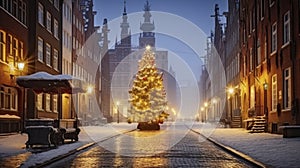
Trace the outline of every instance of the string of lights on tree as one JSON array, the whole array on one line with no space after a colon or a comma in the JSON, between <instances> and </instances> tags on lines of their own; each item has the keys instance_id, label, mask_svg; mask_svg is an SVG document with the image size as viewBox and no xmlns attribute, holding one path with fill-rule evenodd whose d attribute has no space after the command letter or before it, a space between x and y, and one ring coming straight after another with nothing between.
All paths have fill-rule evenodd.
<instances>
[{"instance_id":1,"label":"string of lights on tree","mask_svg":"<svg viewBox=\"0 0 300 168\"><path fill-rule=\"evenodd\" d=\"M132 88L129 91L129 97L130 107L129 112L131 116L129 117L128 122L152 122L163 123L164 119L169 115L165 112L167 104L166 93L164 86L163 79L163 73L158 70L156 66L155 59L155 53L152 51L150 46L147 46L145 51L141 59L138 63L138 71L133 82Z\"/></svg>"}]
</instances>

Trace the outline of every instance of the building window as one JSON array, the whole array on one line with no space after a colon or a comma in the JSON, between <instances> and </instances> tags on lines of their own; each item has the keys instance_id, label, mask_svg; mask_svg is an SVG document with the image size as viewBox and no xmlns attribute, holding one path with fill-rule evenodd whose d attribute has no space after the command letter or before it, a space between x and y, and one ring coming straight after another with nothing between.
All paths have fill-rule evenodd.
<instances>
[{"instance_id":1,"label":"building window","mask_svg":"<svg viewBox=\"0 0 300 168\"><path fill-rule=\"evenodd\" d=\"M43 5L39 3L38 6L38 22L42 25L44 26L44 9Z\"/></svg>"},{"instance_id":2,"label":"building window","mask_svg":"<svg viewBox=\"0 0 300 168\"><path fill-rule=\"evenodd\" d=\"M51 95L49 94L45 94L46 101L45 104L46 108L44 109L48 112L52 111L51 110L50 107L51 99Z\"/></svg>"},{"instance_id":3,"label":"building window","mask_svg":"<svg viewBox=\"0 0 300 168\"><path fill-rule=\"evenodd\" d=\"M54 0L54 6L58 11L59 9L59 0Z\"/></svg>"},{"instance_id":4,"label":"building window","mask_svg":"<svg viewBox=\"0 0 300 168\"><path fill-rule=\"evenodd\" d=\"M44 58L44 46L43 48L44 43L42 38L38 37L38 60L42 62L43 62Z\"/></svg>"},{"instance_id":5,"label":"building window","mask_svg":"<svg viewBox=\"0 0 300 168\"><path fill-rule=\"evenodd\" d=\"M8 52L7 52L9 56L12 56L13 54L13 38L11 34L8 34L7 43L6 44L8 47Z\"/></svg>"},{"instance_id":6,"label":"building window","mask_svg":"<svg viewBox=\"0 0 300 168\"><path fill-rule=\"evenodd\" d=\"M58 112L58 105L57 101L58 103L57 95L56 95L51 96L53 97L53 108L52 106L53 112Z\"/></svg>"},{"instance_id":7,"label":"building window","mask_svg":"<svg viewBox=\"0 0 300 168\"><path fill-rule=\"evenodd\" d=\"M12 9L12 15L16 18L18 18L18 0L13 0Z\"/></svg>"},{"instance_id":8,"label":"building window","mask_svg":"<svg viewBox=\"0 0 300 168\"><path fill-rule=\"evenodd\" d=\"M22 62L24 59L24 46L23 42L19 42L19 57L21 60Z\"/></svg>"},{"instance_id":9,"label":"building window","mask_svg":"<svg viewBox=\"0 0 300 168\"><path fill-rule=\"evenodd\" d=\"M276 111L277 109L277 76L276 74L272 76L272 111Z\"/></svg>"},{"instance_id":10,"label":"building window","mask_svg":"<svg viewBox=\"0 0 300 168\"><path fill-rule=\"evenodd\" d=\"M58 28L59 30L58 26L59 28L58 22L55 18L54 20L54 28L53 33L54 31L54 35L58 40Z\"/></svg>"},{"instance_id":11,"label":"building window","mask_svg":"<svg viewBox=\"0 0 300 168\"><path fill-rule=\"evenodd\" d=\"M0 88L0 109L10 110L15 111L17 111L18 103L18 97L17 90L15 88L2 86Z\"/></svg>"},{"instance_id":12,"label":"building window","mask_svg":"<svg viewBox=\"0 0 300 168\"><path fill-rule=\"evenodd\" d=\"M264 59L266 62L267 58L267 37L265 37L264 50Z\"/></svg>"},{"instance_id":13,"label":"building window","mask_svg":"<svg viewBox=\"0 0 300 168\"><path fill-rule=\"evenodd\" d=\"M257 65L260 65L261 63L261 46L259 38L257 41Z\"/></svg>"},{"instance_id":14,"label":"building window","mask_svg":"<svg viewBox=\"0 0 300 168\"><path fill-rule=\"evenodd\" d=\"M275 4L275 0L269 0L269 6L271 7Z\"/></svg>"},{"instance_id":15,"label":"building window","mask_svg":"<svg viewBox=\"0 0 300 168\"><path fill-rule=\"evenodd\" d=\"M18 58L19 57L18 54L18 41L15 37L13 40L13 54L14 58Z\"/></svg>"},{"instance_id":16,"label":"building window","mask_svg":"<svg viewBox=\"0 0 300 168\"><path fill-rule=\"evenodd\" d=\"M246 56L243 56L243 75L245 78L247 71L247 67L246 64L247 66L246 61Z\"/></svg>"},{"instance_id":17,"label":"building window","mask_svg":"<svg viewBox=\"0 0 300 168\"><path fill-rule=\"evenodd\" d=\"M19 1L19 7L18 5L19 9L19 13L18 11L19 17L18 18L22 23L26 25L26 3L22 0Z\"/></svg>"},{"instance_id":18,"label":"building window","mask_svg":"<svg viewBox=\"0 0 300 168\"><path fill-rule=\"evenodd\" d=\"M10 0L3 0L5 1L1 3L4 3L5 8L8 12L12 14L12 2L14 1Z\"/></svg>"},{"instance_id":19,"label":"building window","mask_svg":"<svg viewBox=\"0 0 300 168\"><path fill-rule=\"evenodd\" d=\"M251 20L252 24L251 23L252 27L252 31L255 31L255 27L256 25L255 21L256 19L255 14L255 10L253 7L252 14L252 22Z\"/></svg>"},{"instance_id":20,"label":"building window","mask_svg":"<svg viewBox=\"0 0 300 168\"><path fill-rule=\"evenodd\" d=\"M53 68L56 70L58 70L58 50L54 49L53 56Z\"/></svg>"},{"instance_id":21,"label":"building window","mask_svg":"<svg viewBox=\"0 0 300 168\"><path fill-rule=\"evenodd\" d=\"M290 40L290 13L289 11L284 15L284 19L283 34L283 44L287 44Z\"/></svg>"},{"instance_id":22,"label":"building window","mask_svg":"<svg viewBox=\"0 0 300 168\"><path fill-rule=\"evenodd\" d=\"M277 26L276 21L272 26L272 32L271 39L272 37L271 42L271 51L272 53L276 51L277 49Z\"/></svg>"},{"instance_id":23,"label":"building window","mask_svg":"<svg viewBox=\"0 0 300 168\"><path fill-rule=\"evenodd\" d=\"M36 105L38 110L43 110L43 94L41 93L39 94L37 94L37 101Z\"/></svg>"},{"instance_id":24,"label":"building window","mask_svg":"<svg viewBox=\"0 0 300 168\"><path fill-rule=\"evenodd\" d=\"M284 97L283 104L285 106L282 106L286 109L290 109L291 105L291 68L288 68L284 70L284 84L283 88L284 87L283 91L284 96L283 99Z\"/></svg>"},{"instance_id":25,"label":"building window","mask_svg":"<svg viewBox=\"0 0 300 168\"><path fill-rule=\"evenodd\" d=\"M46 27L47 25L47 29L50 33L51 31L51 25L52 27L51 22L51 17L52 17L50 13L48 11L47 13L47 23Z\"/></svg>"},{"instance_id":26,"label":"building window","mask_svg":"<svg viewBox=\"0 0 300 168\"><path fill-rule=\"evenodd\" d=\"M47 43L46 44L46 64L49 66L51 66L51 45Z\"/></svg>"},{"instance_id":27,"label":"building window","mask_svg":"<svg viewBox=\"0 0 300 168\"><path fill-rule=\"evenodd\" d=\"M261 21L264 17L265 13L265 0L260 0L261 4L260 5L260 11Z\"/></svg>"},{"instance_id":28,"label":"building window","mask_svg":"<svg viewBox=\"0 0 300 168\"><path fill-rule=\"evenodd\" d=\"M5 32L0 30L0 61L6 61L6 49L5 51L6 47L6 34Z\"/></svg>"},{"instance_id":29,"label":"building window","mask_svg":"<svg viewBox=\"0 0 300 168\"><path fill-rule=\"evenodd\" d=\"M256 107L255 106L255 89L254 85L251 85L250 90L250 108Z\"/></svg>"},{"instance_id":30,"label":"building window","mask_svg":"<svg viewBox=\"0 0 300 168\"><path fill-rule=\"evenodd\" d=\"M250 58L249 62L250 60L250 72L254 71L253 70L254 65L253 62L253 50L251 47L249 52L251 53L249 53L250 57L249 60Z\"/></svg>"}]
</instances>

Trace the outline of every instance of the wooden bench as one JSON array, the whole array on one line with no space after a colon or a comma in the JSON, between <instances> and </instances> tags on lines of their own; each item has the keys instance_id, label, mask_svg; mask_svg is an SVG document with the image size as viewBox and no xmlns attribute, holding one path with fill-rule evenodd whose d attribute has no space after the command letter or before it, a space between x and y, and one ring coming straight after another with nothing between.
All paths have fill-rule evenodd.
<instances>
[{"instance_id":1,"label":"wooden bench","mask_svg":"<svg viewBox=\"0 0 300 168\"><path fill-rule=\"evenodd\" d=\"M27 149L30 145L30 147L33 147L33 145L48 145L48 147L51 147L51 145L57 146L61 140L61 133L58 129L53 127L54 125L54 120L50 119L30 119L26 121L25 133L29 134L28 135L28 139L26 143L25 144Z\"/></svg>"},{"instance_id":2,"label":"wooden bench","mask_svg":"<svg viewBox=\"0 0 300 168\"><path fill-rule=\"evenodd\" d=\"M61 119L60 122L60 132L62 132L62 143L66 142L63 140L69 139L76 141L80 140L79 139L78 136L80 131L79 127L78 129L77 120L75 119Z\"/></svg>"},{"instance_id":3,"label":"wooden bench","mask_svg":"<svg viewBox=\"0 0 300 168\"><path fill-rule=\"evenodd\" d=\"M281 129L283 134L283 138L289 138L296 137L300 137L300 125L289 125L285 126L280 126L279 129Z\"/></svg>"}]
</instances>

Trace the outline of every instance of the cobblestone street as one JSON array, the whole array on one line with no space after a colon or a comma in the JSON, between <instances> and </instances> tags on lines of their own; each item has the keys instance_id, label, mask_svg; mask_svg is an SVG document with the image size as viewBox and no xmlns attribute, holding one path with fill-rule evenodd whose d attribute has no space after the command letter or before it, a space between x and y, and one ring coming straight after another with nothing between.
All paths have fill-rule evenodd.
<instances>
[{"instance_id":1,"label":"cobblestone street","mask_svg":"<svg viewBox=\"0 0 300 168\"><path fill-rule=\"evenodd\" d=\"M151 139L156 142L152 143L146 142L149 144L140 146L141 144L134 142L129 142L129 139L134 140L142 136L155 136L159 132L143 131L137 131L130 133L131 138L124 136L117 137L109 143L115 142L115 147L119 149L120 153L110 152L114 150L106 150L107 146L104 144L100 144L100 145L76 155L70 157L48 167L252 167L244 162L223 151L211 143L201 138L200 135L194 133L186 130L183 126L177 126L176 129L163 132L167 136L163 136L163 140L156 137ZM139 150L148 151L152 151L157 149L155 148L171 140L166 137L172 137L177 136L182 138L180 141L170 148L162 152L151 155L138 155L143 152ZM124 150L120 149L126 149L133 148L133 149L124 154ZM159 143L153 139L159 139Z\"/></svg>"}]
</instances>

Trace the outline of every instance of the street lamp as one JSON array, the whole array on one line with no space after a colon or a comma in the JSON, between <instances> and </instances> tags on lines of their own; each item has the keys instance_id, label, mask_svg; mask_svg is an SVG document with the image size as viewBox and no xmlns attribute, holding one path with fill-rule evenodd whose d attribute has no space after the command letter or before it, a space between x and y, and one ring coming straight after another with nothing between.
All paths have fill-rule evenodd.
<instances>
[{"instance_id":1,"label":"street lamp","mask_svg":"<svg viewBox=\"0 0 300 168\"><path fill-rule=\"evenodd\" d=\"M119 103L120 105L119 101L116 102L117 108L117 123L119 123Z\"/></svg>"},{"instance_id":2,"label":"street lamp","mask_svg":"<svg viewBox=\"0 0 300 168\"><path fill-rule=\"evenodd\" d=\"M18 70L23 71L25 66L25 63L23 62L18 62L17 64Z\"/></svg>"},{"instance_id":3,"label":"street lamp","mask_svg":"<svg viewBox=\"0 0 300 168\"><path fill-rule=\"evenodd\" d=\"M228 98L229 96L230 106L230 122L232 119L232 109L233 111L232 103L233 99L232 101L232 96L234 93L234 88L233 87L229 87L228 90L229 95Z\"/></svg>"},{"instance_id":4,"label":"street lamp","mask_svg":"<svg viewBox=\"0 0 300 168\"><path fill-rule=\"evenodd\" d=\"M268 83L265 81L263 84L263 86L264 90L268 90Z\"/></svg>"},{"instance_id":5,"label":"street lamp","mask_svg":"<svg viewBox=\"0 0 300 168\"><path fill-rule=\"evenodd\" d=\"M205 114L204 119L205 123L207 121L208 113L207 115L208 111L208 102L204 102L205 111L204 115Z\"/></svg>"},{"instance_id":6,"label":"street lamp","mask_svg":"<svg viewBox=\"0 0 300 168\"><path fill-rule=\"evenodd\" d=\"M24 86L23 88L23 92L22 96L23 100L23 112L22 116L23 118L23 124L22 122L23 126L23 131L25 131L25 127L26 123L25 124L26 114L26 107L25 103L28 101L26 100L25 102L26 97L26 90ZM17 62L17 68L19 71L21 76L22 74L23 76L23 71L25 67L25 63L23 62Z\"/></svg>"},{"instance_id":7,"label":"street lamp","mask_svg":"<svg viewBox=\"0 0 300 168\"><path fill-rule=\"evenodd\" d=\"M91 94L94 88L92 87L94 86L88 86L87 89L87 94Z\"/></svg>"}]
</instances>

